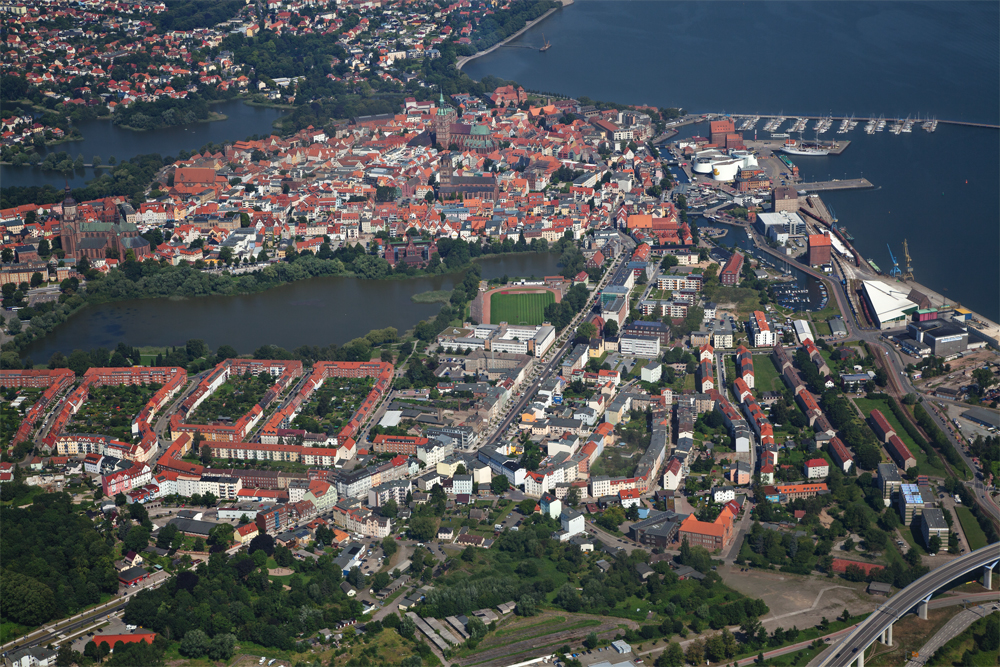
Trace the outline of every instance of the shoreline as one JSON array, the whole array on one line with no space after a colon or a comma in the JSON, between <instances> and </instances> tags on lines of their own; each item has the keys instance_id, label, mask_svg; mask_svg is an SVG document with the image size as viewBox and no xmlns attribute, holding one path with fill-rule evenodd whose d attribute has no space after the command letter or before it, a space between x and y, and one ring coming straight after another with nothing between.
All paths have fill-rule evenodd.
<instances>
[{"instance_id":1,"label":"shoreline","mask_svg":"<svg viewBox=\"0 0 1000 667\"><path fill-rule=\"evenodd\" d=\"M455 64L456 69L461 71L465 64L473 60L486 55L516 39L528 30L541 22L557 11L573 4L575 0L560 0L562 6L551 9L541 16L527 23L525 27L498 43L486 50L478 52L470 56L464 56L458 59Z\"/></svg>"},{"instance_id":2,"label":"shoreline","mask_svg":"<svg viewBox=\"0 0 1000 667\"><path fill-rule=\"evenodd\" d=\"M184 125L193 124L201 124L228 120L228 115L215 112L209 112L209 118L196 120L191 123L187 123ZM143 133L148 132L153 132L169 128L170 127L182 127L181 125L171 126L165 126L148 129L138 128L124 124L117 124L116 127L130 131Z\"/></svg>"}]
</instances>

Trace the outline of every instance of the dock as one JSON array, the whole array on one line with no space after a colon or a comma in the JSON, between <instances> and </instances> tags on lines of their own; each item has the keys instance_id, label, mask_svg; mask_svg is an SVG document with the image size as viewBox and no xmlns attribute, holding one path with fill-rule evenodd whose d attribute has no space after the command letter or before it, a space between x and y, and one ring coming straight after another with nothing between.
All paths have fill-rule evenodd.
<instances>
[{"instance_id":1,"label":"dock","mask_svg":"<svg viewBox=\"0 0 1000 667\"><path fill-rule=\"evenodd\" d=\"M835 179L831 181L806 183L797 183L793 185L797 190L809 192L819 192L852 189L866 189L874 187L872 183L865 178L859 178L855 179Z\"/></svg>"},{"instance_id":2,"label":"dock","mask_svg":"<svg viewBox=\"0 0 1000 667\"><path fill-rule=\"evenodd\" d=\"M781 152L780 150L784 145L784 139L761 139L751 140L749 139L744 141L748 149L757 150L762 155L766 156ZM820 142L828 146L829 155L839 155L845 151L852 142L845 139L838 139L833 141L822 141ZM789 155L793 161L801 156Z\"/></svg>"}]
</instances>

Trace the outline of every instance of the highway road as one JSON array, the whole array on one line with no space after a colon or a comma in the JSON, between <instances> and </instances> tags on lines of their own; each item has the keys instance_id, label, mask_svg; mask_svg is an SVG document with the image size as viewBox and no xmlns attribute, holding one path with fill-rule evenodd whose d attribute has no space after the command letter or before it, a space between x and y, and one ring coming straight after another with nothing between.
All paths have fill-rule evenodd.
<instances>
[{"instance_id":1,"label":"highway road","mask_svg":"<svg viewBox=\"0 0 1000 667\"><path fill-rule=\"evenodd\" d=\"M997 604L985 603L964 610L957 614L919 649L917 658L910 659L904 667L920 667L925 664L941 646L962 632L976 621L986 616L996 608Z\"/></svg>"},{"instance_id":2,"label":"highway road","mask_svg":"<svg viewBox=\"0 0 1000 667\"><path fill-rule=\"evenodd\" d=\"M820 662L820 667L846 667L863 655L865 649L878 639L887 628L929 596L964 574L980 569L985 565L994 563L1000 556L1000 549L994 544L957 558L942 566L933 570L897 593L857 626L854 632L837 644L827 657Z\"/></svg>"},{"instance_id":3,"label":"highway road","mask_svg":"<svg viewBox=\"0 0 1000 667\"><path fill-rule=\"evenodd\" d=\"M158 587L168 580L170 575L161 571L153 575L140 585L116 595L114 598L103 604L66 619L46 625L33 632L15 639L0 647L0 651L6 654L13 650L41 645L46 646L53 643L57 643L58 637L70 635L79 628L103 622L108 617L123 609L131 597L143 590Z\"/></svg>"}]
</instances>

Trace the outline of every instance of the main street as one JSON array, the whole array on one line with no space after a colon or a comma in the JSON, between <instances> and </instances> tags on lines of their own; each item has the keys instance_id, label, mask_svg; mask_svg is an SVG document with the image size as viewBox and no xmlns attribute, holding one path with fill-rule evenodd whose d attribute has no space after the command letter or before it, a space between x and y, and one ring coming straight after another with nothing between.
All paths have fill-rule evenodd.
<instances>
[{"instance_id":1,"label":"main street","mask_svg":"<svg viewBox=\"0 0 1000 667\"><path fill-rule=\"evenodd\" d=\"M601 291L624 260L632 254L628 251L631 246L627 245L625 249L607 270L592 292L595 296L589 299L585 309L576 314L553 345L561 345L554 352L550 349L543 357L543 361L547 359L541 371L535 374L535 379L520 391L518 401L507 408L488 441L494 445L498 444L515 419L521 414L525 406L531 401L542 382L549 377L567 351L571 349L573 338L578 327L599 301Z\"/></svg>"}]
</instances>

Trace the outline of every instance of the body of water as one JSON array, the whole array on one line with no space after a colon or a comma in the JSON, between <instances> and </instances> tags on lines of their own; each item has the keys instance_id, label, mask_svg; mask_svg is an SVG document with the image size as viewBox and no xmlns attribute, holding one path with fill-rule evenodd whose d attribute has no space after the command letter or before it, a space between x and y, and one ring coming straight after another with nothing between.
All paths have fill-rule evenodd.
<instances>
[{"instance_id":1,"label":"body of water","mask_svg":"<svg viewBox=\"0 0 1000 667\"><path fill-rule=\"evenodd\" d=\"M553 46L545 53L518 48L503 48L467 64L463 71L477 79L488 74L517 81L526 88L625 103L683 107L689 111L706 112L911 116L1000 124L1000 4L979 2L652 2L577 1L518 38L515 43L540 43L542 30ZM859 252L891 268L887 243L901 262L903 238L907 238L917 280L992 319L1000 319L997 252L1000 245L997 184L1000 180L1000 134L997 130L939 124L936 134L927 134L917 125L911 135L863 134L863 122L850 135L825 134L854 142L840 157L793 157L805 181L864 176L878 186L876 190L823 193L841 222L854 235ZM688 126L678 135L707 134L707 126Z\"/></svg>"},{"instance_id":2,"label":"body of water","mask_svg":"<svg viewBox=\"0 0 1000 667\"><path fill-rule=\"evenodd\" d=\"M742 227L709 220L700 216L695 222L701 227L714 227L726 230L727 234L712 240L728 249L734 246L746 254L756 258L768 266L794 278L797 286L808 290L808 308L812 310L820 310L825 306L824 297L820 281L797 268L794 260L784 263L763 252L758 252L756 247Z\"/></svg>"},{"instance_id":3,"label":"body of water","mask_svg":"<svg viewBox=\"0 0 1000 667\"><path fill-rule=\"evenodd\" d=\"M86 308L47 336L35 342L23 352L36 363L45 363L57 351L69 356L74 349L113 348L120 342L135 346L180 346L190 339L204 339L212 349L228 343L242 353L249 353L261 345L272 344L289 349L304 345L340 344L364 335L371 330L392 326L403 332L421 320L436 315L442 303L423 304L412 302L412 295L433 290L450 290L463 279L463 274L450 274L417 279L372 281L346 277L322 277L287 284L261 293L235 296L215 296L187 299L150 299L114 302ZM489 257L478 261L483 278L544 276L558 274L558 255L551 253L522 253Z\"/></svg>"},{"instance_id":4,"label":"body of water","mask_svg":"<svg viewBox=\"0 0 1000 667\"><path fill-rule=\"evenodd\" d=\"M255 134L266 135L273 131L272 123L285 112L279 109L246 105L239 99L211 105L211 111L228 116L225 120L170 127L152 131L139 132L115 126L110 120L97 120L85 121L77 126L83 134L83 140L58 144L47 149L51 152L66 151L73 160L80 153L89 165L95 155L100 156L105 165L111 156L123 161L140 154L158 153L162 156L176 156L183 149L194 151L211 142L217 143L240 140ZM67 176L55 171L44 171L36 167L17 167L0 164L0 181L3 187L16 186L39 186L47 184L62 188L67 180ZM96 175L93 168L74 172L68 179L71 186L81 186Z\"/></svg>"}]
</instances>

